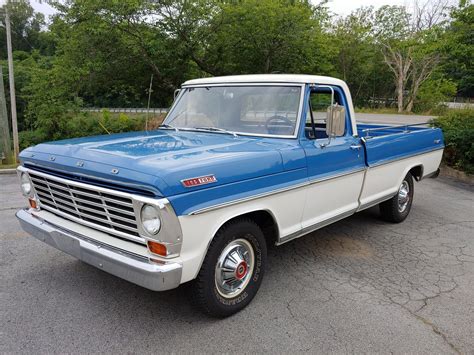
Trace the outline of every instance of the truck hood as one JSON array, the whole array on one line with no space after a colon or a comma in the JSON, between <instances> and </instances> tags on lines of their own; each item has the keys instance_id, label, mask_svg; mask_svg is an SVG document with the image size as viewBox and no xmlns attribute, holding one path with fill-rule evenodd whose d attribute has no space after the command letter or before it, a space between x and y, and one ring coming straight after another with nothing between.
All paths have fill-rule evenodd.
<instances>
[{"instance_id":1,"label":"truck hood","mask_svg":"<svg viewBox=\"0 0 474 355\"><path fill-rule=\"evenodd\" d=\"M27 149L21 153L20 158L25 165L38 165L46 168L64 171L89 177L93 177L152 188L157 195L168 196L234 182L282 172L285 168L280 150L290 147L294 142L278 139L269 139L239 136L235 137L228 134L187 131L158 130L150 132L139 132L72 139L41 144ZM217 181L210 184L191 187L184 187L181 180L208 175L215 175Z\"/></svg>"}]
</instances>

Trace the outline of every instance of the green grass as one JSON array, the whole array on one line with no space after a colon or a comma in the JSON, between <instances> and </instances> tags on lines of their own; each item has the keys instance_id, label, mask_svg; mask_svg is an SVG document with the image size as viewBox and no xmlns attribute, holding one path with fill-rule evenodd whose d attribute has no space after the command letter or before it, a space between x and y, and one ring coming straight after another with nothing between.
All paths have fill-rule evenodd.
<instances>
[{"instance_id":1,"label":"green grass","mask_svg":"<svg viewBox=\"0 0 474 355\"><path fill-rule=\"evenodd\" d=\"M18 165L19 164L1 164L0 162L0 169L16 169Z\"/></svg>"}]
</instances>

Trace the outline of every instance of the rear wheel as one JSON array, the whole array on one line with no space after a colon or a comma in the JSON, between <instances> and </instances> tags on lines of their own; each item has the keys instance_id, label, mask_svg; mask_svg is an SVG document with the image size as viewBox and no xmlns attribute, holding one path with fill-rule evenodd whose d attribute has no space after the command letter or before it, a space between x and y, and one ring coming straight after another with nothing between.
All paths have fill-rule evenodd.
<instances>
[{"instance_id":1,"label":"rear wheel","mask_svg":"<svg viewBox=\"0 0 474 355\"><path fill-rule=\"evenodd\" d=\"M198 276L193 285L193 300L196 305L207 314L218 317L230 316L244 308L249 304L257 292L263 279L266 256L266 243L263 233L256 223L249 219L238 219L222 227L216 235L210 246Z\"/></svg>"},{"instance_id":2,"label":"rear wheel","mask_svg":"<svg viewBox=\"0 0 474 355\"><path fill-rule=\"evenodd\" d=\"M412 175L408 173L402 182L396 195L387 201L383 202L379 205L382 218L389 222L395 223L399 223L405 220L410 212L413 200L414 190L414 184Z\"/></svg>"}]
</instances>

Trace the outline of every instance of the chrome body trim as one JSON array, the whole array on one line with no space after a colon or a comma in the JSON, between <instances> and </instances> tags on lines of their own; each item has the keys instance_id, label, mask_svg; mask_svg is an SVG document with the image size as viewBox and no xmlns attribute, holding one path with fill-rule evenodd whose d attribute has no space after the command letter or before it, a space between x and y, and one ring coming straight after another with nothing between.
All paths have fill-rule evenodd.
<instances>
[{"instance_id":1,"label":"chrome body trim","mask_svg":"<svg viewBox=\"0 0 474 355\"><path fill-rule=\"evenodd\" d=\"M66 194L54 190L55 198L62 203L61 207L62 211L50 206L55 204L50 203L46 204L42 203L41 198L45 198L44 192L38 191L33 183L34 195L40 209L45 209L66 219L109 234L141 244L147 244L148 240L156 241L166 245L168 250L167 258L175 257L179 255L182 243L182 230L178 219L169 201L165 198L156 199L109 189L58 177L24 167L20 165L17 169L19 175L25 172L30 178L33 176L40 176L54 182L49 182L53 186L55 181L61 184L72 186L85 190L93 191L130 200L129 208L133 208L133 213L136 223L136 229L129 226L123 227L123 225L109 220L107 223L113 226L117 225L121 228L138 233L138 236L115 230L96 223L81 219L73 215L82 216L75 206L67 207L63 204L70 201L62 200L61 196ZM153 236L148 235L143 228L140 221L140 212L144 204L151 204L159 208L161 216L162 224L160 231L157 235ZM72 196L67 195L70 200L80 202L82 198L69 194ZM102 222L101 218L88 215L85 217L94 221ZM103 195L102 197L103 201L107 201L118 202ZM81 191L80 194L84 196L88 196L87 192ZM95 194L90 194L91 197L97 198ZM121 214L127 214L119 208ZM88 200L87 204L94 206ZM58 185L59 189L64 187ZM79 208L85 210L83 206Z\"/></svg>"},{"instance_id":2,"label":"chrome body trim","mask_svg":"<svg viewBox=\"0 0 474 355\"><path fill-rule=\"evenodd\" d=\"M352 215L356 212L356 209L352 210L330 218L326 220L322 221L310 226L304 228L296 232L280 238L279 239L276 244L278 246L295 239L310 233L326 226L340 220L348 217Z\"/></svg>"},{"instance_id":3,"label":"chrome body trim","mask_svg":"<svg viewBox=\"0 0 474 355\"><path fill-rule=\"evenodd\" d=\"M377 205L382 202L386 201L390 199L397 194L397 192L393 192L395 193L378 198L375 200L365 204L361 204L357 210L357 212L370 208Z\"/></svg>"},{"instance_id":4,"label":"chrome body trim","mask_svg":"<svg viewBox=\"0 0 474 355\"><path fill-rule=\"evenodd\" d=\"M443 150L445 148L437 148L428 151L415 154L406 157L400 158L396 158L366 167L354 170L347 172L343 172L338 174L315 179L283 188L239 199L199 209L198 209L187 214L190 215L195 215L234 205L246 202L276 194L308 186L309 185L357 173L363 171L367 172L368 169L374 168L397 161L411 158L415 156L431 153L439 150ZM358 210L359 210L371 207L360 206ZM388 199L394 196L389 196ZM365 175L364 177L364 183L365 181ZM383 202L383 200L379 202ZM362 194L362 188L361 191Z\"/></svg>"},{"instance_id":5,"label":"chrome body trim","mask_svg":"<svg viewBox=\"0 0 474 355\"><path fill-rule=\"evenodd\" d=\"M73 256L89 264L109 273L133 283L154 291L162 291L178 287L181 281L182 265L177 262L161 263L156 263L143 256L138 255L103 244L49 223L48 222L33 215L25 209L17 211L16 215L23 230L39 240L47 244Z\"/></svg>"},{"instance_id":6,"label":"chrome body trim","mask_svg":"<svg viewBox=\"0 0 474 355\"><path fill-rule=\"evenodd\" d=\"M251 201L257 199L273 195L308 186L314 184L334 179L345 176L350 175L361 172L366 170L366 168L363 168L341 173L335 175L327 176L306 181L305 182L278 189L235 200L207 207L190 212L188 215L195 215L204 213L215 210L221 208L228 207L233 205Z\"/></svg>"}]
</instances>

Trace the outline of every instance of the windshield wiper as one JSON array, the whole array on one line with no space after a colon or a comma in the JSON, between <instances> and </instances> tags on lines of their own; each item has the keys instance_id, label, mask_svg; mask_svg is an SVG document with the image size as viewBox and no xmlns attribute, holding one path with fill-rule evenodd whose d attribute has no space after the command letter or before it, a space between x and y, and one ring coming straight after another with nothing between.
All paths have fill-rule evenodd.
<instances>
[{"instance_id":1,"label":"windshield wiper","mask_svg":"<svg viewBox=\"0 0 474 355\"><path fill-rule=\"evenodd\" d=\"M235 137L239 136L234 132L222 128L214 127L196 127L193 129L200 130L201 130L213 132L218 132L230 134L234 136Z\"/></svg>"},{"instance_id":2,"label":"windshield wiper","mask_svg":"<svg viewBox=\"0 0 474 355\"><path fill-rule=\"evenodd\" d=\"M178 128L168 124L162 124L158 126L158 129L162 128L167 129L172 129L176 131L177 133L179 130Z\"/></svg>"}]
</instances>

